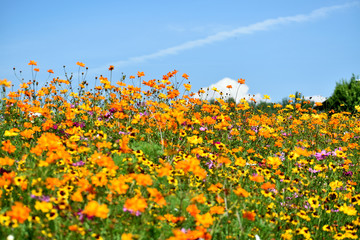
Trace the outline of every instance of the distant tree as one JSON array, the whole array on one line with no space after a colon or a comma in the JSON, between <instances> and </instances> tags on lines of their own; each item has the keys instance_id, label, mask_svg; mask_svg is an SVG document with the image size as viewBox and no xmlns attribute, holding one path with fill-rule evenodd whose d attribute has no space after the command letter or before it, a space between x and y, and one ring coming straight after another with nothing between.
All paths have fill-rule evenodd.
<instances>
[{"instance_id":1,"label":"distant tree","mask_svg":"<svg viewBox=\"0 0 360 240\"><path fill-rule=\"evenodd\" d=\"M231 103L236 103L235 98L231 97L230 97L225 101L230 104Z\"/></svg>"},{"instance_id":2,"label":"distant tree","mask_svg":"<svg viewBox=\"0 0 360 240\"><path fill-rule=\"evenodd\" d=\"M219 102L215 99L213 98L209 100L209 104L213 105L216 104L214 105L219 105Z\"/></svg>"},{"instance_id":3,"label":"distant tree","mask_svg":"<svg viewBox=\"0 0 360 240\"><path fill-rule=\"evenodd\" d=\"M356 80L359 76L357 77L353 74L349 82L343 79L339 82L336 83L336 86L332 96L322 103L322 106L315 108L319 110L329 111L333 110L336 112L340 112L344 111L352 113L356 112L355 107L356 105L360 105L360 82Z\"/></svg>"}]
</instances>

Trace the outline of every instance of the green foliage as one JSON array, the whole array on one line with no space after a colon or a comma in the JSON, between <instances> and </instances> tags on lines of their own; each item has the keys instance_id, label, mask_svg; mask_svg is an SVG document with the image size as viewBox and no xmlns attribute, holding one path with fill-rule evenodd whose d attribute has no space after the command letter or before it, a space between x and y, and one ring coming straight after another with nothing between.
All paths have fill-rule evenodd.
<instances>
[{"instance_id":1,"label":"green foliage","mask_svg":"<svg viewBox=\"0 0 360 240\"><path fill-rule=\"evenodd\" d=\"M334 110L336 112L346 111L347 112L353 113L356 111L355 108L356 105L360 105L360 82L355 80L360 76L356 78L354 73L351 78L350 82L343 79L337 83L334 91L331 97L323 103L323 110L328 111Z\"/></svg>"},{"instance_id":2,"label":"green foliage","mask_svg":"<svg viewBox=\"0 0 360 240\"><path fill-rule=\"evenodd\" d=\"M153 142L152 143L148 142L138 141L139 142L135 142L132 144L132 148L134 151L139 150L143 151L144 155L155 159L163 155L164 153L160 144L157 144Z\"/></svg>"},{"instance_id":3,"label":"green foliage","mask_svg":"<svg viewBox=\"0 0 360 240\"><path fill-rule=\"evenodd\" d=\"M235 98L231 97L230 97L225 101L230 104L231 103L236 103Z\"/></svg>"}]
</instances>

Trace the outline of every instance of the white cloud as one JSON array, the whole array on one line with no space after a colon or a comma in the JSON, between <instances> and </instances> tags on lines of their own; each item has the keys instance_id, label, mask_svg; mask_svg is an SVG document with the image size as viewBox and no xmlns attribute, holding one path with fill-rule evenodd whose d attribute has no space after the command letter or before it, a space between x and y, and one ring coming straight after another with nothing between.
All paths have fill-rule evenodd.
<instances>
[{"instance_id":1,"label":"white cloud","mask_svg":"<svg viewBox=\"0 0 360 240\"><path fill-rule=\"evenodd\" d=\"M200 95L202 96L197 95L194 97L201 97L201 99L205 100L209 100L224 97L222 98L227 99L230 97L234 98L237 102L244 98L249 101L252 98L256 100L256 102L260 102L262 99L262 95L258 93L256 94L250 94L249 91L249 87L245 84L239 84L237 81L230 78L224 78L222 79L216 83L202 89L206 92ZM230 84L233 88L227 88ZM219 91L214 91L213 88L215 88ZM220 94L222 91L222 95Z\"/></svg>"},{"instance_id":2,"label":"white cloud","mask_svg":"<svg viewBox=\"0 0 360 240\"><path fill-rule=\"evenodd\" d=\"M308 100L315 102L323 102L328 98L318 95L314 96L306 96L304 97L307 101Z\"/></svg>"},{"instance_id":3,"label":"white cloud","mask_svg":"<svg viewBox=\"0 0 360 240\"><path fill-rule=\"evenodd\" d=\"M297 23L309 21L318 18L323 17L329 14L334 11L345 8L351 7L360 4L357 2L352 2L346 4L320 8L312 11L310 14L301 14L292 16L284 17L280 17L266 20L246 26L241 27L228 31L222 31L204 38L186 42L182 44L176 46L163 49L153 53L129 58L129 59L116 62L108 64L105 66L101 67L91 70L91 72L94 72L106 70L109 66L109 65L122 66L130 64L143 62L149 60L176 54L183 51L199 47L213 43L223 41L236 36L250 34L261 31L265 31L270 29L275 26L284 24L293 23L293 22Z\"/></svg>"}]
</instances>

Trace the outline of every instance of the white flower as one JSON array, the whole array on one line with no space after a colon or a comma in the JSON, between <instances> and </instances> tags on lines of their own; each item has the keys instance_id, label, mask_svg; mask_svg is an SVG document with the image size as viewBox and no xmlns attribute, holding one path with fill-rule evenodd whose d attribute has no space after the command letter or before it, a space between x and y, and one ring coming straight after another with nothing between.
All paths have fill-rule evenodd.
<instances>
[{"instance_id":1,"label":"white flower","mask_svg":"<svg viewBox=\"0 0 360 240\"><path fill-rule=\"evenodd\" d=\"M255 238L257 240L262 240L260 238L256 233Z\"/></svg>"},{"instance_id":2,"label":"white flower","mask_svg":"<svg viewBox=\"0 0 360 240\"><path fill-rule=\"evenodd\" d=\"M256 166L258 164L254 164L246 163L246 165L251 166Z\"/></svg>"},{"instance_id":3,"label":"white flower","mask_svg":"<svg viewBox=\"0 0 360 240\"><path fill-rule=\"evenodd\" d=\"M37 117L43 116L42 115L42 114L37 112L33 113L34 112L29 112L28 116L30 117L34 117L32 118ZM35 123L33 122L35 121L31 120L32 123Z\"/></svg>"},{"instance_id":4,"label":"white flower","mask_svg":"<svg viewBox=\"0 0 360 240\"><path fill-rule=\"evenodd\" d=\"M14 240L14 236L13 235L9 235L6 240Z\"/></svg>"},{"instance_id":5,"label":"white flower","mask_svg":"<svg viewBox=\"0 0 360 240\"><path fill-rule=\"evenodd\" d=\"M29 112L29 117L38 117L43 115L40 113L39 113L35 112L37 113Z\"/></svg>"}]
</instances>

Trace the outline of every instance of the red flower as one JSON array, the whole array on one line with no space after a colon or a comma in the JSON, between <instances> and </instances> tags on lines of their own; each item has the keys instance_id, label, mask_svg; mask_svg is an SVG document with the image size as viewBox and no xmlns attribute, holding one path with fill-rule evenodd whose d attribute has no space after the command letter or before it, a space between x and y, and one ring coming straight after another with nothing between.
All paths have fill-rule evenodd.
<instances>
[{"instance_id":1,"label":"red flower","mask_svg":"<svg viewBox=\"0 0 360 240\"><path fill-rule=\"evenodd\" d=\"M238 83L243 84L245 84L245 79L238 79Z\"/></svg>"},{"instance_id":2,"label":"red flower","mask_svg":"<svg viewBox=\"0 0 360 240\"><path fill-rule=\"evenodd\" d=\"M243 212L243 218L245 218L251 221L255 221L256 213L248 211L244 211L246 212Z\"/></svg>"}]
</instances>

